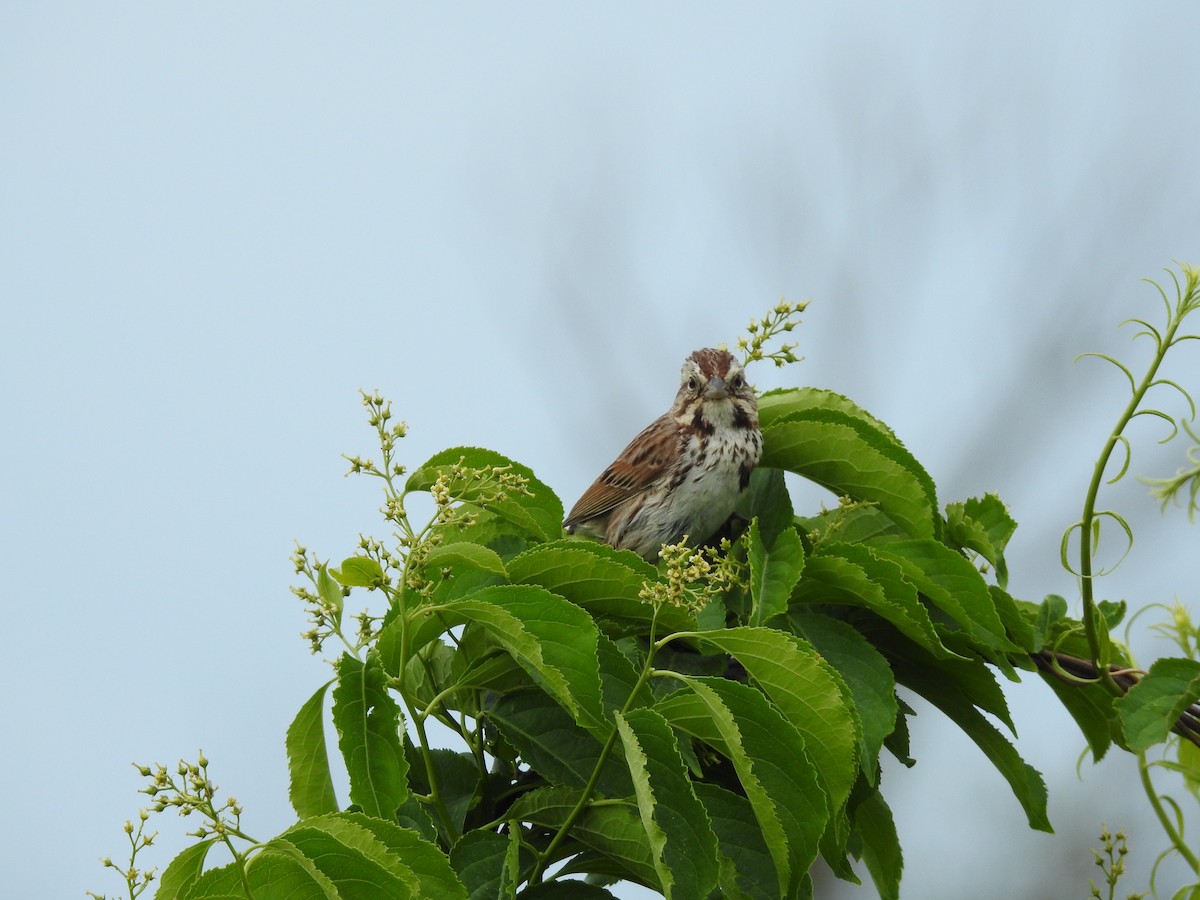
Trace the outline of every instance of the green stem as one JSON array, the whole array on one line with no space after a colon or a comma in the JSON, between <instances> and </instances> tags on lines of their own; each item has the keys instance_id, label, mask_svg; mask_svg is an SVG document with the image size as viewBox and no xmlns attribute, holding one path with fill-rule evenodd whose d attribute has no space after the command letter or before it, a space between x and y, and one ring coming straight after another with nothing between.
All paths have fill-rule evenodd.
<instances>
[{"instance_id":1,"label":"green stem","mask_svg":"<svg viewBox=\"0 0 1200 900\"><path fill-rule=\"evenodd\" d=\"M424 724L424 717L413 708L407 697L403 697L404 703L418 736L418 743L430 787L429 800L442 824L448 840L451 845L461 836L453 822L442 798L440 786Z\"/></svg>"},{"instance_id":2,"label":"green stem","mask_svg":"<svg viewBox=\"0 0 1200 900\"><path fill-rule=\"evenodd\" d=\"M248 881L248 877L246 869L246 861L243 855L239 854L228 835L223 835L222 840L233 855L238 864L240 880L247 900L253 900L253 894Z\"/></svg>"},{"instance_id":3,"label":"green stem","mask_svg":"<svg viewBox=\"0 0 1200 900\"><path fill-rule=\"evenodd\" d=\"M1173 341L1180 321L1179 317L1169 313L1167 330L1157 341L1155 354L1147 371L1140 383L1134 388L1129 402L1116 423L1094 468L1087 492L1080 522L1080 563L1079 572L1083 605L1083 625L1091 656L1097 667L1101 682L1112 695L1119 696L1124 693L1108 672L1109 648L1106 631L1101 630L1102 617L1094 601L1092 564L1093 550L1092 541L1096 501L1108 464L1125 428L1136 414L1145 395L1154 382L1156 373Z\"/></svg>"},{"instance_id":4,"label":"green stem","mask_svg":"<svg viewBox=\"0 0 1200 900\"><path fill-rule=\"evenodd\" d=\"M528 882L531 886L540 883L546 866L553 861L555 852L589 804L600 779L602 771L615 747L618 737L618 730L614 723L588 781L576 803L545 849L539 855L538 860ZM632 704L653 673L653 657L663 642L654 643L654 633L658 610L656 606L650 629L650 646L640 675L619 713L623 715L628 712Z\"/></svg>"},{"instance_id":5,"label":"green stem","mask_svg":"<svg viewBox=\"0 0 1200 900\"><path fill-rule=\"evenodd\" d=\"M1200 875L1200 861L1187 845L1165 809L1150 777L1150 767L1144 751L1137 753L1139 772L1144 791L1160 823L1167 835L1173 847L1187 863L1195 875Z\"/></svg>"}]
</instances>

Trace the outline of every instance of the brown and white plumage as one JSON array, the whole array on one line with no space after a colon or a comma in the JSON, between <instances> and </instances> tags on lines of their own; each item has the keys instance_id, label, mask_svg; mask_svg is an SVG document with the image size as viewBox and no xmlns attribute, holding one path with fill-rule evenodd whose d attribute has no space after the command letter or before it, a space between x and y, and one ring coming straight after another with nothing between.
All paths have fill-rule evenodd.
<instances>
[{"instance_id":1,"label":"brown and white plumage","mask_svg":"<svg viewBox=\"0 0 1200 900\"><path fill-rule=\"evenodd\" d=\"M686 534L694 546L707 540L726 522L762 453L762 442L754 391L746 382L742 365L727 350L703 349L693 352L684 362L679 390L671 409L644 429L584 493L564 521L564 527L596 536L615 547L630 549L648 559L655 560L663 543L676 543Z\"/></svg>"}]
</instances>

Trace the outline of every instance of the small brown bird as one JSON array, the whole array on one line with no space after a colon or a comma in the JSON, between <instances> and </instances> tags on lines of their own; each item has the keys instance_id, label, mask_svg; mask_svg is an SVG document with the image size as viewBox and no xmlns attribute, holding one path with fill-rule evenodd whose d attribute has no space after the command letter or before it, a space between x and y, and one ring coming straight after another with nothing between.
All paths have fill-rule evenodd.
<instances>
[{"instance_id":1,"label":"small brown bird","mask_svg":"<svg viewBox=\"0 0 1200 900\"><path fill-rule=\"evenodd\" d=\"M630 549L650 561L656 561L663 543L678 543L686 534L693 547L708 541L729 517L763 451L754 391L746 382L743 367L728 351L707 348L694 351L683 363L680 387L670 410L641 432L583 494L563 523L569 532L579 531L595 536L614 547Z\"/></svg>"}]
</instances>

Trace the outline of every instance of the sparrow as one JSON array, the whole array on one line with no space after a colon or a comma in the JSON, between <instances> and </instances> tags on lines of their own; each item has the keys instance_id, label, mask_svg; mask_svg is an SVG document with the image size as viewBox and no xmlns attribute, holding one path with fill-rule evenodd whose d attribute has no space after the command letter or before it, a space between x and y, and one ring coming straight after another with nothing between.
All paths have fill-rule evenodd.
<instances>
[{"instance_id":1,"label":"sparrow","mask_svg":"<svg viewBox=\"0 0 1200 900\"><path fill-rule=\"evenodd\" d=\"M619 549L629 549L650 561L657 561L662 545L678 543L686 536L693 547L706 543L730 517L763 451L754 390L747 382L742 364L727 350L704 348L693 352L683 362L679 388L670 410L641 431L583 494L562 523L569 533L583 532Z\"/></svg>"}]
</instances>

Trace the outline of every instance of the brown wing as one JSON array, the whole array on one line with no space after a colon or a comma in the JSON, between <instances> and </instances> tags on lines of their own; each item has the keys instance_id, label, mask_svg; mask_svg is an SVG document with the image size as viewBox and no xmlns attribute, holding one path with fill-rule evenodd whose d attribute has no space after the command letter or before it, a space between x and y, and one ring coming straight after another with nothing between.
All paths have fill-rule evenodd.
<instances>
[{"instance_id":1,"label":"brown wing","mask_svg":"<svg viewBox=\"0 0 1200 900\"><path fill-rule=\"evenodd\" d=\"M664 415L652 423L630 442L618 457L581 496L564 521L564 526L569 527L605 515L624 501L647 490L672 466L681 451L680 428L669 415Z\"/></svg>"}]
</instances>

